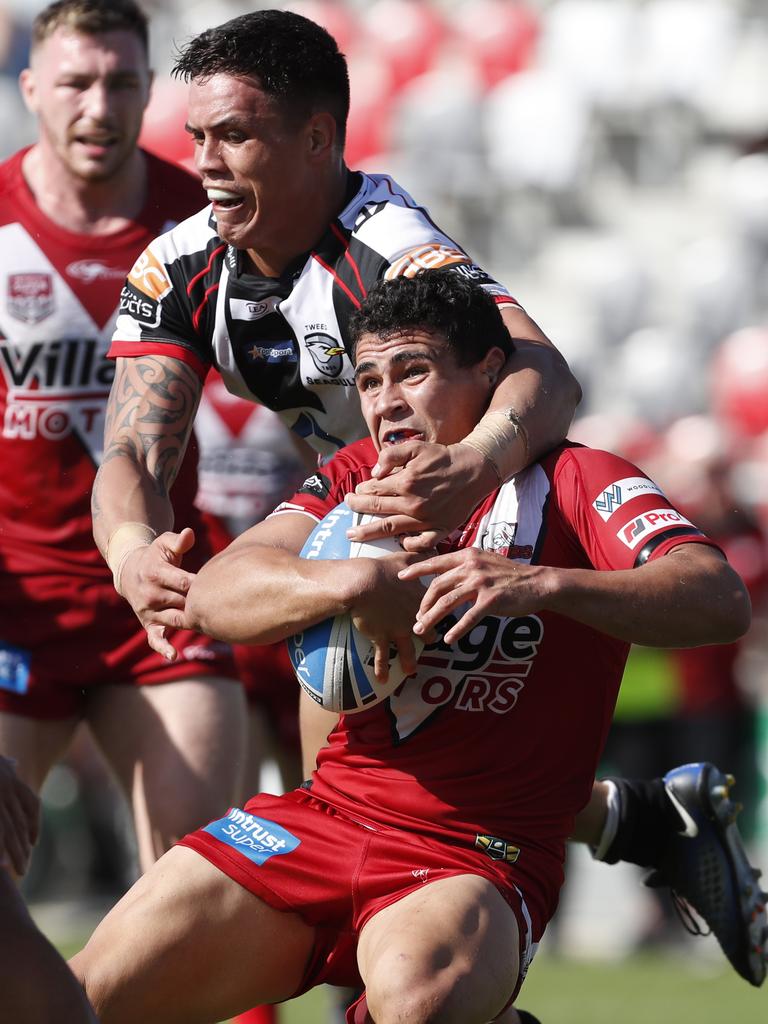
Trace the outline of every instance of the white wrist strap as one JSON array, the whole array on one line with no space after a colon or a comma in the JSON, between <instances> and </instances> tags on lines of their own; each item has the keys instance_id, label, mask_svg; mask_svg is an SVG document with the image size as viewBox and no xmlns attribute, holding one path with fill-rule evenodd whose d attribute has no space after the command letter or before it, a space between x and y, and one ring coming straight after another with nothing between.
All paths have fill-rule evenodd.
<instances>
[{"instance_id":1,"label":"white wrist strap","mask_svg":"<svg viewBox=\"0 0 768 1024\"><path fill-rule=\"evenodd\" d=\"M490 462L497 474L499 482L503 482L527 465L529 458L529 449L527 433L516 413L512 409L504 411L499 410L487 412L472 431L460 443L468 445L477 451ZM514 444L518 439L522 448L522 453L519 445Z\"/></svg>"},{"instance_id":2,"label":"white wrist strap","mask_svg":"<svg viewBox=\"0 0 768 1024\"><path fill-rule=\"evenodd\" d=\"M145 524L137 522L126 522L114 530L110 535L107 545L105 559L112 572L115 590L123 596L121 588L121 579L123 568L128 556L136 549L150 545L157 535L153 529Z\"/></svg>"}]
</instances>

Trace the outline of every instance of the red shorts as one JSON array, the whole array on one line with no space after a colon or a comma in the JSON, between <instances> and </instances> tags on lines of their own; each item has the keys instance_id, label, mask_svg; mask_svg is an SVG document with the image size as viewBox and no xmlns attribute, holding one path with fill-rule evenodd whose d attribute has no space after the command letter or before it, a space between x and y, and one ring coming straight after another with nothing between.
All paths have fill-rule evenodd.
<instances>
[{"instance_id":1,"label":"red shorts","mask_svg":"<svg viewBox=\"0 0 768 1024\"><path fill-rule=\"evenodd\" d=\"M0 710L37 719L62 719L81 715L90 688L104 683L143 686L202 676L237 677L229 646L191 631L169 631L169 637L180 656L172 664L149 648L145 632L127 602L116 593L106 573L35 573L24 576L0 572Z\"/></svg>"},{"instance_id":2,"label":"red shorts","mask_svg":"<svg viewBox=\"0 0 768 1024\"><path fill-rule=\"evenodd\" d=\"M361 817L358 821L312 796L308 791L299 789L280 797L262 794L249 801L243 810L232 808L227 816L183 838L180 843L196 851L238 883L278 911L294 912L317 930L315 948L296 996L321 983L358 987L362 984L356 962L357 937L367 921L384 908L434 880L470 873L490 880L515 912L520 936L520 973L513 1000L538 943L522 892L515 883L513 866L495 862L468 842L466 847L376 824Z\"/></svg>"}]
</instances>

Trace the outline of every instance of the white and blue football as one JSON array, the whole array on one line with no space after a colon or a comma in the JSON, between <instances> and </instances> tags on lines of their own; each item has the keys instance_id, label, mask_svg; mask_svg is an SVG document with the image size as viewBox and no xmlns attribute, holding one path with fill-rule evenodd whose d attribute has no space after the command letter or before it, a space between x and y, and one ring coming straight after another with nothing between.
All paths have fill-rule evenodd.
<instances>
[{"instance_id":1,"label":"white and blue football","mask_svg":"<svg viewBox=\"0 0 768 1024\"><path fill-rule=\"evenodd\" d=\"M375 705L390 696L406 677L395 648L390 650L389 675L386 683L379 683L374 677L374 651L372 642L354 628L351 615L340 615L310 627L286 640L292 665L300 684L313 700L328 710L338 713L353 714ZM349 528L369 522L377 517L353 512L345 503L341 503L317 525L303 546L300 556L306 559L345 559L361 557L378 557L403 550L393 537L367 542L352 542L345 535ZM417 657L423 648L422 640L414 636Z\"/></svg>"}]
</instances>

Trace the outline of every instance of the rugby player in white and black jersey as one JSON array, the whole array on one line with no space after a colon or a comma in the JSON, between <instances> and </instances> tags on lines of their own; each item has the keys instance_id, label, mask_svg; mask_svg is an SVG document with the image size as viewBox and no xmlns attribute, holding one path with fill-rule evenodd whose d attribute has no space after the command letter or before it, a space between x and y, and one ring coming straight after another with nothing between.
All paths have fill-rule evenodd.
<instances>
[{"instance_id":1,"label":"rugby player in white and black jersey","mask_svg":"<svg viewBox=\"0 0 768 1024\"><path fill-rule=\"evenodd\" d=\"M195 142L195 161L212 205L149 246L129 275L111 351L117 362L105 440L106 458L94 487L94 537L110 563L119 568L123 591L146 627L151 646L171 659L176 655L165 634L183 608L192 575L166 558L168 548L187 549L193 540L182 522L174 526L166 493L187 442L207 368L215 364L232 392L270 406L315 449L321 461L365 434L352 382L347 333L348 319L377 279L441 270L474 279L496 299L513 344L484 416L468 437L448 445L409 441L381 452L371 480L361 483L348 502L358 511L380 513L384 521L358 529L357 539L383 532L402 535L409 550L427 549L458 525L499 484L563 440L580 392L562 357L509 293L431 222L426 212L386 175L362 175L346 168L342 151L349 96L346 64L333 39L314 23L291 12L264 10L243 15L194 38L182 51L175 70L190 83L187 127ZM644 788L626 790L632 813L617 813L617 788L597 783L589 805L576 821L577 837L614 854L652 866L682 825L660 779ZM732 892L728 918L745 938L747 923Z\"/></svg>"}]
</instances>

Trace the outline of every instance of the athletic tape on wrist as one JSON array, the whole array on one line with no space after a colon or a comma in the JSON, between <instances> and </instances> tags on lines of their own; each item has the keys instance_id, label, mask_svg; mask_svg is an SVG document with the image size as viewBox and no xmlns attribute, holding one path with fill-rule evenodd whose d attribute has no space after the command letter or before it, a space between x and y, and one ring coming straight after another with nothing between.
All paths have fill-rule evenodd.
<instances>
[{"instance_id":1,"label":"athletic tape on wrist","mask_svg":"<svg viewBox=\"0 0 768 1024\"><path fill-rule=\"evenodd\" d=\"M523 468L529 462L529 447L527 433L514 409L491 411L485 414L469 435L460 442L469 446L480 453L493 467L501 483ZM522 445L522 461L519 449L514 443L519 440Z\"/></svg>"},{"instance_id":2,"label":"athletic tape on wrist","mask_svg":"<svg viewBox=\"0 0 768 1024\"><path fill-rule=\"evenodd\" d=\"M158 534L146 524L137 522L127 522L122 524L111 533L107 543L105 559L112 572L115 590L122 596L121 583L122 573L127 557L138 548L150 545Z\"/></svg>"}]
</instances>

